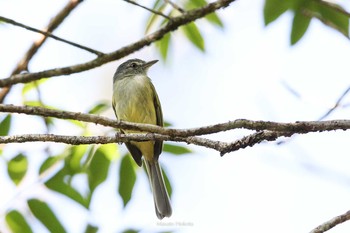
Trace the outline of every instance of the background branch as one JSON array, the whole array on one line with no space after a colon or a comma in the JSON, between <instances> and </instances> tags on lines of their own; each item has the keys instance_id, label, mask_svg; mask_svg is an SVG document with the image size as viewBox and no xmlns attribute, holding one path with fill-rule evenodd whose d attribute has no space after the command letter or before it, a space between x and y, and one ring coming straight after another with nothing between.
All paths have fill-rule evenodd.
<instances>
[{"instance_id":1,"label":"background branch","mask_svg":"<svg viewBox=\"0 0 350 233\"><path fill-rule=\"evenodd\" d=\"M144 9L154 14L159 15L165 18L170 20L171 18L164 14L160 12L156 11L152 9L139 4L136 2L129 0L124 0L125 2L135 5Z\"/></svg>"},{"instance_id":2,"label":"background branch","mask_svg":"<svg viewBox=\"0 0 350 233\"><path fill-rule=\"evenodd\" d=\"M97 55L99 56L103 55L103 53L99 51L93 49L67 40L54 35L52 33L40 30L37 29L23 24L15 21L11 19L1 16L0 17L0 21L1 21L17 26L24 28L31 31L39 33L45 36L45 37L49 37L56 40L70 45Z\"/></svg>"},{"instance_id":3,"label":"background branch","mask_svg":"<svg viewBox=\"0 0 350 233\"><path fill-rule=\"evenodd\" d=\"M45 77L46 78L63 75L67 75L84 71L97 67L112 61L117 60L130 54L162 38L166 34L179 28L180 26L185 25L216 11L221 8L226 7L232 2L236 0L219 0L203 7L188 11L181 15L173 18L166 24L158 30L151 34L144 37L143 39L121 48L115 51L101 56L88 62L61 68L52 69L44 71L34 73L16 74L4 79L0 79L0 87L5 87L13 85L19 83L25 83L40 79Z\"/></svg>"},{"instance_id":4,"label":"background branch","mask_svg":"<svg viewBox=\"0 0 350 233\"><path fill-rule=\"evenodd\" d=\"M350 91L350 87L348 87L341 95L336 102L333 107L328 110L324 115L319 118L319 120L323 120L324 119L328 116L335 110L340 106L341 102L346 96Z\"/></svg>"},{"instance_id":5,"label":"background branch","mask_svg":"<svg viewBox=\"0 0 350 233\"><path fill-rule=\"evenodd\" d=\"M17 75L23 71L28 70L28 65L30 61L36 53L38 50L43 44L46 41L47 37L46 35L42 35L38 40L34 42L28 50L20 61L12 72L12 76ZM67 17L78 5L78 4L82 2L82 0L70 0L67 4L50 22L47 27L43 31L47 32L51 32L55 30ZM0 87L3 87L0 92L0 103L3 103L5 99L11 88L11 87L14 83L6 85ZM25 79L25 77L22 78Z\"/></svg>"}]
</instances>

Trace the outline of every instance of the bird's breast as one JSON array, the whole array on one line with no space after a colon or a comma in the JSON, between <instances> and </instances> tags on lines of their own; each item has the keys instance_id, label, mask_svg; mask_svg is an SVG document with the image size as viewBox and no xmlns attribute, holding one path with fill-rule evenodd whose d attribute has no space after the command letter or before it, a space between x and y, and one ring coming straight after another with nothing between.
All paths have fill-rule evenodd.
<instances>
[{"instance_id":1,"label":"bird's breast","mask_svg":"<svg viewBox=\"0 0 350 233\"><path fill-rule=\"evenodd\" d=\"M113 101L114 106L118 119L131 122L152 124L156 124L157 121L156 116L154 102L154 95L150 80L147 76L141 75L135 75L137 76L125 78L121 80L117 80L114 84Z\"/></svg>"}]
</instances>

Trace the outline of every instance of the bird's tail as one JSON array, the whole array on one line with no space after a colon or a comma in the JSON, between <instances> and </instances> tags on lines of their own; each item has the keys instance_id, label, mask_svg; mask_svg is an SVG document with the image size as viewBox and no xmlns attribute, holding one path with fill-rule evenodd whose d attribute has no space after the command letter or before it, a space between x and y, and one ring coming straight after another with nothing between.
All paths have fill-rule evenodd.
<instances>
[{"instance_id":1,"label":"bird's tail","mask_svg":"<svg viewBox=\"0 0 350 233\"><path fill-rule=\"evenodd\" d=\"M160 165L159 165L158 161L148 161L145 159L145 163L149 178L153 194L156 214L159 219L163 219L165 217L170 217L172 213L172 210L168 194L165 185Z\"/></svg>"}]
</instances>

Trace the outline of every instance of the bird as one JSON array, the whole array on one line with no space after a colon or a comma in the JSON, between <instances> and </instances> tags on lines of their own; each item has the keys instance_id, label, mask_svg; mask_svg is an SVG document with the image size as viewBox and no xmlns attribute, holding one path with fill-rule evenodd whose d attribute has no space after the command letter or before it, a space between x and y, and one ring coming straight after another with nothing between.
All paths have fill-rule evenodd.
<instances>
[{"instance_id":1,"label":"bird","mask_svg":"<svg viewBox=\"0 0 350 233\"><path fill-rule=\"evenodd\" d=\"M157 125L163 127L163 116L160 101L154 86L147 74L148 69L159 60L153 60L146 62L140 59L130 59L120 65L117 69L113 77L113 92L112 103L113 109L118 120L130 122ZM138 166L145 165L152 191L155 207L156 216L161 220L165 217L170 217L172 213L172 208L158 159L162 151L163 141L144 141L140 142L134 141L124 143ZM132 130L120 130L120 133L139 133L138 131Z\"/></svg>"}]
</instances>

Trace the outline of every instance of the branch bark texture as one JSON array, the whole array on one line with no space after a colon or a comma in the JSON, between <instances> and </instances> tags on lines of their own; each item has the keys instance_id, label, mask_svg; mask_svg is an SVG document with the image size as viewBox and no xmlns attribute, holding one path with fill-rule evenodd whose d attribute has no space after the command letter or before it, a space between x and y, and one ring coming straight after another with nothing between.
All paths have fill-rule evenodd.
<instances>
[{"instance_id":1,"label":"branch bark texture","mask_svg":"<svg viewBox=\"0 0 350 233\"><path fill-rule=\"evenodd\" d=\"M181 26L187 24L205 16L216 11L221 8L227 7L231 3L236 0L219 0L203 7L188 11L181 15L180 16L171 18L165 25L158 30L151 34L146 36L140 40L131 44L121 48L115 51L98 57L88 62L70 66L66 67L58 68L32 73L20 74L16 74L4 79L0 79L0 87L5 87L13 85L19 83L25 83L41 79L42 78L47 78L55 76L67 75L84 71L97 67L112 61L117 60L130 54L144 47L149 45L154 42L161 39L164 35L172 31L174 31Z\"/></svg>"},{"instance_id":2,"label":"branch bark texture","mask_svg":"<svg viewBox=\"0 0 350 233\"><path fill-rule=\"evenodd\" d=\"M311 231L310 233L323 233L342 223L346 221L350 220L350 211L347 211L347 212L341 215L335 217L326 222L323 223Z\"/></svg>"},{"instance_id":3,"label":"branch bark texture","mask_svg":"<svg viewBox=\"0 0 350 233\"><path fill-rule=\"evenodd\" d=\"M222 155L234 151L255 145L264 141L274 141L281 137L290 137L295 134L304 134L312 132L318 132L338 130L350 130L350 120L312 121L302 121L291 123L284 123L265 121L255 121L244 119L239 119L223 123L195 128L185 129L177 129L165 128L153 125L134 123L114 120L96 115L65 111L55 110L40 107L18 106L0 104L0 112L17 113L47 117L54 117L54 118L75 120L97 124L118 129L130 129L142 132L146 132L146 134L117 134L113 137L103 136L86 137L80 136L46 135L28 135L6 136L0 138L0 143L8 143L38 141L48 141L64 143L76 145L81 144L101 144L117 142L158 140L184 142L217 150ZM232 130L242 128L257 131L240 139L229 142L216 141L198 136L200 136Z\"/></svg>"}]
</instances>

